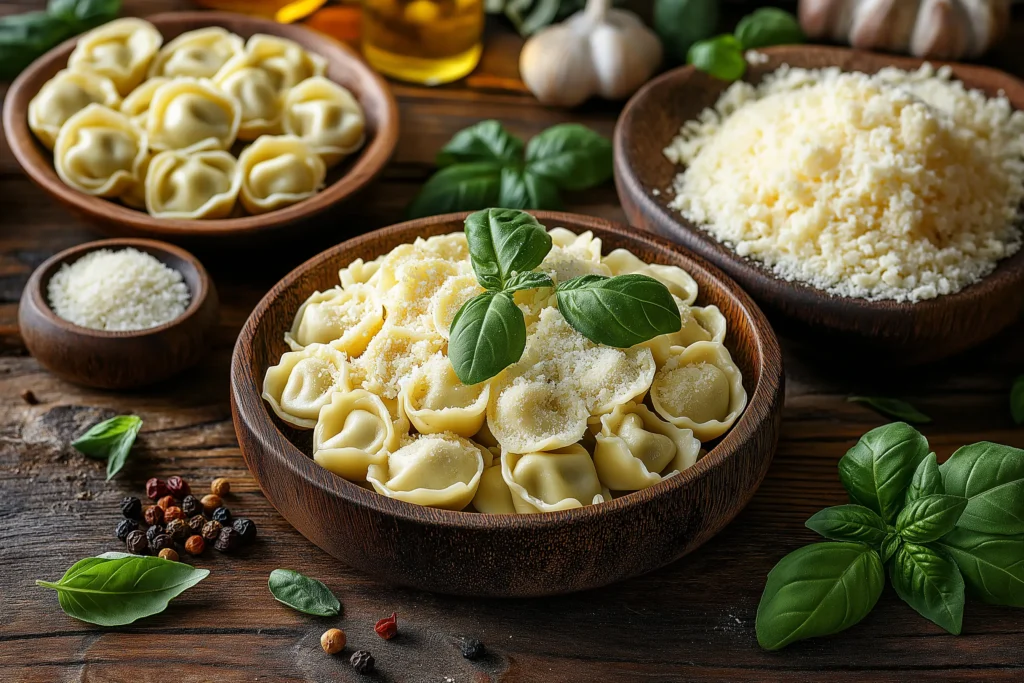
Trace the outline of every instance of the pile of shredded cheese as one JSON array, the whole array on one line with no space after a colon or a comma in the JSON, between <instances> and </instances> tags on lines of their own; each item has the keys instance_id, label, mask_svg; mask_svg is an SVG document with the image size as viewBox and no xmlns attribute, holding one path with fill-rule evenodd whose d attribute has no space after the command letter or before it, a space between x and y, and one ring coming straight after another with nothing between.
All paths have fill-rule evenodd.
<instances>
[{"instance_id":1,"label":"pile of shredded cheese","mask_svg":"<svg viewBox=\"0 0 1024 683\"><path fill-rule=\"evenodd\" d=\"M149 254L132 248L116 251L102 249L90 252L70 265L64 264L50 279L47 289L51 308L61 318L87 328L110 331L125 331L147 329L167 323L183 314L190 302L190 293L180 273Z\"/></svg>"},{"instance_id":2,"label":"pile of shredded cheese","mask_svg":"<svg viewBox=\"0 0 1024 683\"><path fill-rule=\"evenodd\" d=\"M760 261L785 280L804 282L839 296L914 302L956 292L990 273L998 262L1021 247L1020 205L1024 196L1024 113L1014 111L1005 97L990 98L953 80L947 66L936 71L927 63L914 73L888 68L872 76L835 69L807 70L783 66L757 86L737 81L697 120L688 122L664 152L671 161L688 167L675 178L672 207L744 257Z\"/></svg>"}]
</instances>

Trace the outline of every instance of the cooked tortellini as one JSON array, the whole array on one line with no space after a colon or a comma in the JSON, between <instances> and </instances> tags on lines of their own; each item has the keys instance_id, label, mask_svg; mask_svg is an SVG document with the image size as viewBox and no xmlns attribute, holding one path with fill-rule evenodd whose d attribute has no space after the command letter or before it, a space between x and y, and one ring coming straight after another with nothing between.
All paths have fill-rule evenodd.
<instances>
[{"instance_id":1,"label":"cooked tortellini","mask_svg":"<svg viewBox=\"0 0 1024 683\"><path fill-rule=\"evenodd\" d=\"M239 102L241 115L238 138L242 140L253 140L262 135L276 135L282 133L282 104L280 95L267 72L254 67L243 67L217 77L216 82L219 87Z\"/></svg>"},{"instance_id":2,"label":"cooked tortellini","mask_svg":"<svg viewBox=\"0 0 1024 683\"><path fill-rule=\"evenodd\" d=\"M723 435L733 424L746 405L747 396L742 383L742 376L724 345L714 342L696 342L671 359L657 372L651 390L652 405L661 417L678 427L692 430L695 436L703 442Z\"/></svg>"},{"instance_id":3,"label":"cooked tortellini","mask_svg":"<svg viewBox=\"0 0 1024 683\"><path fill-rule=\"evenodd\" d=\"M320 344L310 344L302 350L285 353L278 364L268 369L263 383L263 397L282 420L298 428L312 429L316 426L321 408L330 403L335 392L344 392L350 389L348 363L344 353L328 345Z\"/></svg>"},{"instance_id":4,"label":"cooked tortellini","mask_svg":"<svg viewBox=\"0 0 1024 683\"><path fill-rule=\"evenodd\" d=\"M242 53L235 56L224 65L222 73L229 73L242 68L251 67L261 69L267 73L275 89L279 92L285 92L311 77L324 75L326 71L326 61L323 57L308 52L295 42L281 37L264 34L255 34L249 38Z\"/></svg>"},{"instance_id":5,"label":"cooked tortellini","mask_svg":"<svg viewBox=\"0 0 1024 683\"><path fill-rule=\"evenodd\" d=\"M137 181L147 155L146 134L121 113L97 104L91 104L69 118L61 128L54 148L55 170L64 183L86 194L103 197L115 197L131 189Z\"/></svg>"},{"instance_id":6,"label":"cooked tortellini","mask_svg":"<svg viewBox=\"0 0 1024 683\"><path fill-rule=\"evenodd\" d=\"M149 164L148 171L145 177L145 200L147 209L152 216L181 219L216 219L229 215L234 207L240 188L240 178L237 172L237 162L233 156L223 151L203 151L187 153L176 151L169 151L156 154Z\"/></svg>"},{"instance_id":7,"label":"cooked tortellini","mask_svg":"<svg viewBox=\"0 0 1024 683\"><path fill-rule=\"evenodd\" d=\"M142 83L123 99L120 106L121 112L127 115L138 125L143 128L147 127L149 109L155 92L163 85L171 81L166 78L152 78Z\"/></svg>"},{"instance_id":8,"label":"cooked tortellini","mask_svg":"<svg viewBox=\"0 0 1024 683\"><path fill-rule=\"evenodd\" d=\"M470 441L452 434L431 434L420 436L388 455L386 465L370 465L367 480L377 492L390 498L444 509L461 510L473 500L485 467L492 463L492 454Z\"/></svg>"},{"instance_id":9,"label":"cooked tortellini","mask_svg":"<svg viewBox=\"0 0 1024 683\"><path fill-rule=\"evenodd\" d=\"M293 350L300 350L312 343L329 344L345 352L349 358L355 358L363 353L370 341L384 324L384 310L379 296L375 289L364 284L354 284L346 288L335 287L322 292L314 292L302 305L297 312L291 329L285 336L285 340Z\"/></svg>"},{"instance_id":10,"label":"cooked tortellini","mask_svg":"<svg viewBox=\"0 0 1024 683\"><path fill-rule=\"evenodd\" d=\"M600 417L601 431L596 434L593 458L598 476L604 486L614 491L629 491L643 489L658 483L666 476L685 470L696 462L701 445L690 430L677 427L662 420L644 405L630 402L618 406L610 413Z\"/></svg>"},{"instance_id":11,"label":"cooked tortellini","mask_svg":"<svg viewBox=\"0 0 1024 683\"><path fill-rule=\"evenodd\" d=\"M92 104L99 104L111 108L117 108L121 100L119 93L113 83L107 78L97 73L62 70L44 84L29 104L28 113L28 123L30 128L44 146L52 150L61 127L72 116Z\"/></svg>"},{"instance_id":12,"label":"cooked tortellini","mask_svg":"<svg viewBox=\"0 0 1024 683\"><path fill-rule=\"evenodd\" d=\"M262 136L243 151L239 158L239 170L242 180L240 199L244 207L252 214L260 214L297 203L316 194L324 183L326 171L324 162L304 141L294 136Z\"/></svg>"},{"instance_id":13,"label":"cooked tortellini","mask_svg":"<svg viewBox=\"0 0 1024 683\"><path fill-rule=\"evenodd\" d=\"M150 78L162 77L173 78L181 76L196 78L214 78L229 59L242 53L245 44L242 38L220 27L212 26L183 33L162 47L153 60L148 72Z\"/></svg>"},{"instance_id":14,"label":"cooked tortellini","mask_svg":"<svg viewBox=\"0 0 1024 683\"><path fill-rule=\"evenodd\" d=\"M218 89L207 79L178 78L161 86L154 92L147 116L147 129L152 149L159 151L171 150L194 151L206 149L228 150L235 141L241 120L241 108L239 102Z\"/></svg>"},{"instance_id":15,"label":"cooked tortellini","mask_svg":"<svg viewBox=\"0 0 1024 683\"><path fill-rule=\"evenodd\" d=\"M471 437L479 431L483 425L490 394L490 385L485 383L469 386L465 385L459 380L446 356L437 353L421 366L415 369L401 387L399 398L400 408L413 427L422 434L450 432L465 437Z\"/></svg>"},{"instance_id":16,"label":"cooked tortellini","mask_svg":"<svg viewBox=\"0 0 1024 683\"><path fill-rule=\"evenodd\" d=\"M330 402L321 409L314 431L313 440L313 458L320 465L346 479L357 482L366 481L368 468L373 465L381 466L387 463L388 454L398 448L399 435L396 431L388 409L379 397L362 389L334 393Z\"/></svg>"},{"instance_id":17,"label":"cooked tortellini","mask_svg":"<svg viewBox=\"0 0 1024 683\"><path fill-rule=\"evenodd\" d=\"M723 342L726 334L726 321L724 316L716 306L699 307L686 305L680 298L674 297L680 311L681 329L677 332L659 336L642 344L650 349L657 364L662 366L674 355L689 345L701 341Z\"/></svg>"},{"instance_id":18,"label":"cooked tortellini","mask_svg":"<svg viewBox=\"0 0 1024 683\"><path fill-rule=\"evenodd\" d=\"M305 80L289 90L284 99L283 129L286 133L300 137L312 146L330 168L363 145L365 122L363 111L349 90L323 77L317 76Z\"/></svg>"},{"instance_id":19,"label":"cooked tortellini","mask_svg":"<svg viewBox=\"0 0 1024 683\"><path fill-rule=\"evenodd\" d=\"M502 474L500 461L484 469L477 491L472 501L472 507L478 512L492 514L511 514L516 513L511 491Z\"/></svg>"},{"instance_id":20,"label":"cooked tortellini","mask_svg":"<svg viewBox=\"0 0 1024 683\"><path fill-rule=\"evenodd\" d=\"M567 447L550 451L521 454L503 452L501 458L502 475L510 490L514 509L520 513L550 512L577 508L611 500L610 494L601 484L592 458L585 448L576 444Z\"/></svg>"},{"instance_id":21,"label":"cooked tortellini","mask_svg":"<svg viewBox=\"0 0 1024 683\"><path fill-rule=\"evenodd\" d=\"M82 35L68 60L68 67L73 71L92 72L109 78L122 96L127 95L143 81L152 60L164 41L158 30L149 22L135 18L122 18L107 23Z\"/></svg>"}]
</instances>

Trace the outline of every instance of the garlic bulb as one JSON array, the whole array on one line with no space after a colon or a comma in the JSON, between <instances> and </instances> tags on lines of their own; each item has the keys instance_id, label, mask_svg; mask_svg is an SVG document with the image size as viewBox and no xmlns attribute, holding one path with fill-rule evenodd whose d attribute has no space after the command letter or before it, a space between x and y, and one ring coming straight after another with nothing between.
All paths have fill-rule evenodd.
<instances>
[{"instance_id":1,"label":"garlic bulb","mask_svg":"<svg viewBox=\"0 0 1024 683\"><path fill-rule=\"evenodd\" d=\"M610 0L588 0L585 9L573 15L562 23L542 30L526 42L520 56L520 73L529 90L544 104L569 107L580 104L595 94L611 100L626 98L647 81L661 62L662 50L658 38L631 12L610 8Z\"/></svg>"}]
</instances>

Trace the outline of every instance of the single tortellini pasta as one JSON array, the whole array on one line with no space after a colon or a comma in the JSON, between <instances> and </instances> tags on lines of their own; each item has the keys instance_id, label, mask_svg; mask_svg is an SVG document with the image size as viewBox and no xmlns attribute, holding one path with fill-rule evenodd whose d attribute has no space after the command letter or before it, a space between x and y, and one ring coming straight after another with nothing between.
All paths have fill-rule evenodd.
<instances>
[{"instance_id":1,"label":"single tortellini pasta","mask_svg":"<svg viewBox=\"0 0 1024 683\"><path fill-rule=\"evenodd\" d=\"M226 217L233 211L240 189L240 178L237 172L237 161L230 153L218 150L208 150L188 153L169 151L156 154L150 163L145 182L146 208L151 215L162 218L185 219L214 219Z\"/></svg>"},{"instance_id":2,"label":"single tortellini pasta","mask_svg":"<svg viewBox=\"0 0 1024 683\"><path fill-rule=\"evenodd\" d=\"M362 482L366 480L368 468L373 465L386 465L389 452L398 449L399 435L396 431L388 409L379 397L362 389L355 389L350 391L334 393L329 402L320 411L313 435L313 457L316 462L330 471L350 481Z\"/></svg>"},{"instance_id":3,"label":"single tortellini pasta","mask_svg":"<svg viewBox=\"0 0 1024 683\"><path fill-rule=\"evenodd\" d=\"M285 38L264 34L254 34L247 41L243 52L229 60L223 67L222 73L226 74L245 67L259 68L267 73L275 89L279 92L287 91L308 78L325 75L327 63L323 57L306 51L299 44Z\"/></svg>"},{"instance_id":4,"label":"single tortellini pasta","mask_svg":"<svg viewBox=\"0 0 1024 683\"><path fill-rule=\"evenodd\" d=\"M304 141L294 136L262 136L243 151L239 157L239 167L242 180L240 197L243 205L251 214L261 214L291 205L313 196L324 184L326 170L323 160Z\"/></svg>"},{"instance_id":5,"label":"single tortellini pasta","mask_svg":"<svg viewBox=\"0 0 1024 683\"><path fill-rule=\"evenodd\" d=\"M553 450L579 442L586 430L589 413L582 397L571 386L519 377L508 383L498 383L492 386L492 395L487 414L487 423L491 432L504 449L517 453Z\"/></svg>"},{"instance_id":6,"label":"single tortellini pasta","mask_svg":"<svg viewBox=\"0 0 1024 683\"><path fill-rule=\"evenodd\" d=\"M136 18L122 18L110 22L88 32L81 36L68 60L68 68L74 71L85 71L99 74L110 79L122 96L127 95L144 80L151 61L161 46L163 39L159 31L149 22Z\"/></svg>"},{"instance_id":7,"label":"single tortellini pasta","mask_svg":"<svg viewBox=\"0 0 1024 683\"><path fill-rule=\"evenodd\" d=\"M131 186L117 197L126 205L135 209L146 210L146 182L148 175L148 170L154 155L147 153L138 168L134 176Z\"/></svg>"},{"instance_id":8,"label":"single tortellini pasta","mask_svg":"<svg viewBox=\"0 0 1024 683\"><path fill-rule=\"evenodd\" d=\"M238 101L217 88L208 80L181 77L168 82L157 88L152 98L147 117L147 129L152 149L159 151L175 150L192 151L207 149L228 150L235 141L241 120L241 109Z\"/></svg>"},{"instance_id":9,"label":"single tortellini pasta","mask_svg":"<svg viewBox=\"0 0 1024 683\"><path fill-rule=\"evenodd\" d=\"M642 344L651 350L658 366L664 365L673 356L689 345L701 341L724 342L727 330L727 322L724 316L716 306L698 307L687 306L680 298L674 296L680 312L681 328L678 332L661 335Z\"/></svg>"},{"instance_id":10,"label":"single tortellini pasta","mask_svg":"<svg viewBox=\"0 0 1024 683\"><path fill-rule=\"evenodd\" d=\"M472 506L477 512L491 514L514 514L516 510L513 500L511 491L502 474L500 461L484 469L477 491L472 501Z\"/></svg>"},{"instance_id":11,"label":"single tortellini pasta","mask_svg":"<svg viewBox=\"0 0 1024 683\"><path fill-rule=\"evenodd\" d=\"M631 402L617 406L612 412L600 417L601 430L595 436L593 459L598 476L603 485L614 491L635 491L660 483L663 478L686 469L696 462L701 445L690 429L682 429L664 421L642 404Z\"/></svg>"},{"instance_id":12,"label":"single tortellini pasta","mask_svg":"<svg viewBox=\"0 0 1024 683\"><path fill-rule=\"evenodd\" d=\"M362 354L373 337L382 327L384 320L384 309L375 288L365 285L353 285L348 288L335 287L322 292L314 292L302 305L297 312L291 329L285 336L285 340L293 350L299 350L312 343L330 344L346 353L349 358L355 358Z\"/></svg>"},{"instance_id":13,"label":"single tortellini pasta","mask_svg":"<svg viewBox=\"0 0 1024 683\"><path fill-rule=\"evenodd\" d=\"M611 500L610 494L602 486L590 454L580 445L574 444L567 447L551 451L520 454L503 451L501 458L502 475L510 490L514 509L519 513L537 513L572 509Z\"/></svg>"},{"instance_id":14,"label":"single tortellini pasta","mask_svg":"<svg viewBox=\"0 0 1024 683\"><path fill-rule=\"evenodd\" d=\"M148 114L155 92L162 86L171 80L167 78L153 78L143 82L124 98L120 105L120 111L128 116L138 125L144 128L148 125Z\"/></svg>"},{"instance_id":15,"label":"single tortellini pasta","mask_svg":"<svg viewBox=\"0 0 1024 683\"><path fill-rule=\"evenodd\" d=\"M435 254L438 258L457 263L462 263L469 259L468 241L465 232L461 231L446 234L431 236L422 241L425 249Z\"/></svg>"},{"instance_id":16,"label":"single tortellini pasta","mask_svg":"<svg viewBox=\"0 0 1024 683\"><path fill-rule=\"evenodd\" d=\"M277 135L282 133L282 106L281 97L267 72L254 67L242 67L218 76L215 82L223 90L239 102L241 109L241 117L238 138L242 140L253 140L262 135Z\"/></svg>"},{"instance_id":17,"label":"single tortellini pasta","mask_svg":"<svg viewBox=\"0 0 1024 683\"><path fill-rule=\"evenodd\" d=\"M657 279L669 289L670 293L679 298L687 305L691 305L696 301L699 291L696 281L684 270L676 266L657 264L649 264L641 273Z\"/></svg>"},{"instance_id":18,"label":"single tortellini pasta","mask_svg":"<svg viewBox=\"0 0 1024 683\"><path fill-rule=\"evenodd\" d=\"M466 302L485 291L479 284L474 274L462 274L448 279L434 294L430 302L430 313L434 328L443 338L449 339L451 325L457 313Z\"/></svg>"},{"instance_id":19,"label":"single tortellini pasta","mask_svg":"<svg viewBox=\"0 0 1024 683\"><path fill-rule=\"evenodd\" d=\"M362 146L365 139L365 118L362 108L349 90L321 76L314 76L289 89L284 98L283 128L285 133L300 137L310 144L324 160L328 167L333 166Z\"/></svg>"},{"instance_id":20,"label":"single tortellini pasta","mask_svg":"<svg viewBox=\"0 0 1024 683\"><path fill-rule=\"evenodd\" d=\"M363 387L381 396L387 401L393 401L397 413L401 382L443 348L444 340L437 336L417 330L391 325L387 319L382 329L371 341L366 350L361 356L355 359L353 365Z\"/></svg>"},{"instance_id":21,"label":"single tortellini pasta","mask_svg":"<svg viewBox=\"0 0 1024 683\"><path fill-rule=\"evenodd\" d=\"M609 268L614 276L638 273L642 272L647 268L648 264L643 261L628 250L619 248L612 251L601 259L604 264Z\"/></svg>"},{"instance_id":22,"label":"single tortellini pasta","mask_svg":"<svg viewBox=\"0 0 1024 683\"><path fill-rule=\"evenodd\" d=\"M380 258L367 262L360 258L357 258L348 265L339 270L339 280L343 288L348 288L354 285L361 284L368 284L372 286L377 285L374 280L376 275L379 270L381 262Z\"/></svg>"},{"instance_id":23,"label":"single tortellini pasta","mask_svg":"<svg viewBox=\"0 0 1024 683\"><path fill-rule=\"evenodd\" d=\"M77 72L64 69L59 72L43 85L29 104L27 120L30 128L42 144L52 151L61 127L71 117L91 104L98 104L115 110L119 106L121 98L113 82L101 75L90 72Z\"/></svg>"},{"instance_id":24,"label":"single tortellini pasta","mask_svg":"<svg viewBox=\"0 0 1024 683\"><path fill-rule=\"evenodd\" d=\"M348 363L344 353L328 345L312 344L299 351L294 351L283 354L278 364L269 368L265 376L262 396L281 419L298 428L313 429L316 425L320 410L330 402L333 394L350 390Z\"/></svg>"},{"instance_id":25,"label":"single tortellini pasta","mask_svg":"<svg viewBox=\"0 0 1024 683\"><path fill-rule=\"evenodd\" d=\"M367 480L379 494L410 503L452 510L462 510L472 501L477 491L484 468L492 464L492 454L468 440L453 434L432 434L419 436L406 445L389 454L385 465L370 465Z\"/></svg>"},{"instance_id":26,"label":"single tortellini pasta","mask_svg":"<svg viewBox=\"0 0 1024 683\"><path fill-rule=\"evenodd\" d=\"M150 78L162 77L173 78L179 77L212 78L217 74L229 59L243 52L244 42L242 38L219 26L210 26L182 33L161 48L151 63L148 74Z\"/></svg>"},{"instance_id":27,"label":"single tortellini pasta","mask_svg":"<svg viewBox=\"0 0 1024 683\"><path fill-rule=\"evenodd\" d=\"M463 384L456 375L447 357L438 352L423 365L415 369L401 385L399 402L402 413L416 430L422 434L450 432L467 438L477 433L483 425L490 396L490 385L485 383L468 386Z\"/></svg>"},{"instance_id":28,"label":"single tortellini pasta","mask_svg":"<svg viewBox=\"0 0 1024 683\"><path fill-rule=\"evenodd\" d=\"M121 113L97 104L92 104L75 114L63 125L57 138L54 150L55 171L65 184L86 194L103 197L116 197L132 188L136 182L147 156L147 143L146 134Z\"/></svg>"},{"instance_id":29,"label":"single tortellini pasta","mask_svg":"<svg viewBox=\"0 0 1024 683\"><path fill-rule=\"evenodd\" d=\"M724 345L716 342L696 342L673 357L656 373L651 390L651 399L656 412L667 421L680 428L692 430L695 436L702 441L708 441L722 435L731 427L746 405L747 397L742 381L742 376Z\"/></svg>"}]
</instances>

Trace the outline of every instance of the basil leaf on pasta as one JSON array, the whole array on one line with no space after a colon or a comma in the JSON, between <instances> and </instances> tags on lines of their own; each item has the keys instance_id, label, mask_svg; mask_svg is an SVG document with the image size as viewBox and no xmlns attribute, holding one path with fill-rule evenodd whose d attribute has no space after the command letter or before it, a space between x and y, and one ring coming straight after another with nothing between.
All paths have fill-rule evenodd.
<instances>
[{"instance_id":1,"label":"basil leaf on pasta","mask_svg":"<svg viewBox=\"0 0 1024 683\"><path fill-rule=\"evenodd\" d=\"M457 376L465 385L473 385L491 378L520 359L525 349L527 332L523 314L513 301L509 293L488 291L469 300L460 309L452 322L448 351L448 357Z\"/></svg>"},{"instance_id":2,"label":"basil leaf on pasta","mask_svg":"<svg viewBox=\"0 0 1024 683\"><path fill-rule=\"evenodd\" d=\"M627 348L661 335L681 330L681 321L678 307L667 288L659 281L646 275L629 274L609 278L596 275L585 275L559 284L556 293L559 311L571 326L593 342L620 348Z\"/></svg>"}]
</instances>

